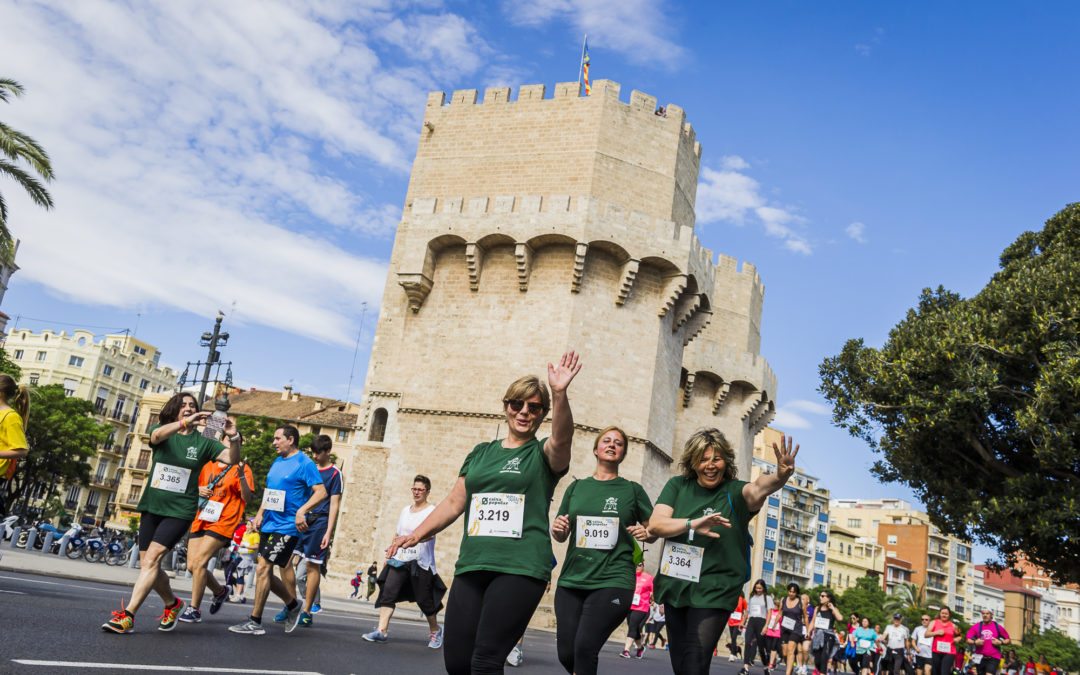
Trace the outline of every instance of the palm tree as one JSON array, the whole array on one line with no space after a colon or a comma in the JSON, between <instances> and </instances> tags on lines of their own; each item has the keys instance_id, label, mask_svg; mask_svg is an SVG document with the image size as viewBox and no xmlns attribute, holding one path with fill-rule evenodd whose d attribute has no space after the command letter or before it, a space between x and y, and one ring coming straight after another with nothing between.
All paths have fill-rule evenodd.
<instances>
[{"instance_id":1,"label":"palm tree","mask_svg":"<svg viewBox=\"0 0 1080 675\"><path fill-rule=\"evenodd\" d=\"M918 609L925 606L925 584L921 586L917 586L912 583L903 583L895 586L891 594L887 596L881 607L888 612L905 612L912 609Z\"/></svg>"},{"instance_id":2,"label":"palm tree","mask_svg":"<svg viewBox=\"0 0 1080 675\"><path fill-rule=\"evenodd\" d=\"M33 138L0 122L0 173L14 179L28 194L33 202L46 209L53 207L52 199L42 182L17 163L21 162L28 164L31 169L47 183L54 177L48 154ZM7 226L8 209L2 194L0 194L0 261L9 264L13 263L14 255L14 240ZM9 96L21 96L24 92L24 87L14 80L0 78L0 101L9 102Z\"/></svg>"}]
</instances>

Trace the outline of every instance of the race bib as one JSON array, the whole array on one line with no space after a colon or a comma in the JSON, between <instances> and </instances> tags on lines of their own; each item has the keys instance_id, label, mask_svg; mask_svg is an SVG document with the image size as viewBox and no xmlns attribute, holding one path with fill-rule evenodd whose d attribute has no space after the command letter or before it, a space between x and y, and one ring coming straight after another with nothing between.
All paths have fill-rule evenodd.
<instances>
[{"instance_id":1,"label":"race bib","mask_svg":"<svg viewBox=\"0 0 1080 675\"><path fill-rule=\"evenodd\" d=\"M920 637L917 641L918 645L926 647L931 647L933 642L931 638L927 637Z\"/></svg>"},{"instance_id":2,"label":"race bib","mask_svg":"<svg viewBox=\"0 0 1080 675\"><path fill-rule=\"evenodd\" d=\"M872 641L868 639L858 639L858 649L869 649L872 645Z\"/></svg>"},{"instance_id":3,"label":"race bib","mask_svg":"<svg viewBox=\"0 0 1080 675\"><path fill-rule=\"evenodd\" d=\"M577 541L577 548L587 549L610 550L615 548L618 535L619 519L615 517L578 516L576 525Z\"/></svg>"},{"instance_id":4,"label":"race bib","mask_svg":"<svg viewBox=\"0 0 1080 675\"><path fill-rule=\"evenodd\" d=\"M976 653L971 655L970 659L971 663L978 664L983 660L983 654Z\"/></svg>"},{"instance_id":5,"label":"race bib","mask_svg":"<svg viewBox=\"0 0 1080 675\"><path fill-rule=\"evenodd\" d=\"M186 492L191 472L191 469L164 464L156 464L154 470L154 474L151 485L152 488L158 489L181 494Z\"/></svg>"},{"instance_id":6,"label":"race bib","mask_svg":"<svg viewBox=\"0 0 1080 675\"><path fill-rule=\"evenodd\" d=\"M815 618L814 626L818 629L829 629L829 621L828 617L823 616L819 616Z\"/></svg>"},{"instance_id":7,"label":"race bib","mask_svg":"<svg viewBox=\"0 0 1080 675\"><path fill-rule=\"evenodd\" d=\"M265 488L262 505L265 510L280 512L284 511L285 505L285 490Z\"/></svg>"},{"instance_id":8,"label":"race bib","mask_svg":"<svg viewBox=\"0 0 1080 675\"><path fill-rule=\"evenodd\" d=\"M211 501L207 501L203 508L199 514L199 519L205 522L217 522L221 517L224 505L222 502Z\"/></svg>"},{"instance_id":9,"label":"race bib","mask_svg":"<svg viewBox=\"0 0 1080 675\"><path fill-rule=\"evenodd\" d=\"M781 622L781 628L785 630L793 630L796 625L796 620L791 617L784 617Z\"/></svg>"},{"instance_id":10,"label":"race bib","mask_svg":"<svg viewBox=\"0 0 1080 675\"><path fill-rule=\"evenodd\" d=\"M660 572L664 575L697 583L700 579L703 551L702 547L686 544L681 544L673 542L667 542L664 548Z\"/></svg>"},{"instance_id":11,"label":"race bib","mask_svg":"<svg viewBox=\"0 0 1080 675\"><path fill-rule=\"evenodd\" d=\"M939 640L935 642L934 647L935 651L942 653L952 653L952 643L947 641Z\"/></svg>"},{"instance_id":12,"label":"race bib","mask_svg":"<svg viewBox=\"0 0 1080 675\"><path fill-rule=\"evenodd\" d=\"M749 607L750 615L752 617L759 618L763 618L765 615L765 608L763 605L753 604Z\"/></svg>"},{"instance_id":13,"label":"race bib","mask_svg":"<svg viewBox=\"0 0 1080 675\"><path fill-rule=\"evenodd\" d=\"M641 601L641 597L640 593L634 593L632 599L632 606L634 606L639 605Z\"/></svg>"},{"instance_id":14,"label":"race bib","mask_svg":"<svg viewBox=\"0 0 1080 675\"><path fill-rule=\"evenodd\" d=\"M406 563L419 559L420 555L420 544L409 548L399 548L395 556L396 559Z\"/></svg>"},{"instance_id":15,"label":"race bib","mask_svg":"<svg viewBox=\"0 0 1080 675\"><path fill-rule=\"evenodd\" d=\"M525 496L521 494L501 493L477 493L472 496L469 513L468 535L515 538L521 538L522 534Z\"/></svg>"},{"instance_id":16,"label":"race bib","mask_svg":"<svg viewBox=\"0 0 1080 675\"><path fill-rule=\"evenodd\" d=\"M729 618L730 621L741 621L743 615L742 612L735 611L737 612L732 612Z\"/></svg>"}]
</instances>

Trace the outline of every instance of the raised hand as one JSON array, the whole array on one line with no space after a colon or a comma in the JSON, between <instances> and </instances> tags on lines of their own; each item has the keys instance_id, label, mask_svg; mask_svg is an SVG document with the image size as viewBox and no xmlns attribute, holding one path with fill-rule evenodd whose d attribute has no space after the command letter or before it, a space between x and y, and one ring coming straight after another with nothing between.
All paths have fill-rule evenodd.
<instances>
[{"instance_id":1,"label":"raised hand","mask_svg":"<svg viewBox=\"0 0 1080 675\"><path fill-rule=\"evenodd\" d=\"M224 427L224 431L227 437L231 437L237 435L238 431L235 419L231 417L227 417L226 422Z\"/></svg>"},{"instance_id":2,"label":"raised hand","mask_svg":"<svg viewBox=\"0 0 1080 675\"><path fill-rule=\"evenodd\" d=\"M558 515L552 522L551 528L553 536L559 541L564 541L569 534L570 530L570 523L568 517L565 515Z\"/></svg>"},{"instance_id":3,"label":"raised hand","mask_svg":"<svg viewBox=\"0 0 1080 675\"><path fill-rule=\"evenodd\" d=\"M795 457L799 450L800 445L796 445L792 448L793 439L788 436L782 436L779 447L774 441L773 448L776 457L777 473L778 477L785 481L794 473L795 465Z\"/></svg>"},{"instance_id":4,"label":"raised hand","mask_svg":"<svg viewBox=\"0 0 1080 675\"><path fill-rule=\"evenodd\" d=\"M548 365L548 371L549 387L553 393L560 392L564 392L581 368L578 356L572 350L562 355L559 365L553 366L550 362Z\"/></svg>"}]
</instances>

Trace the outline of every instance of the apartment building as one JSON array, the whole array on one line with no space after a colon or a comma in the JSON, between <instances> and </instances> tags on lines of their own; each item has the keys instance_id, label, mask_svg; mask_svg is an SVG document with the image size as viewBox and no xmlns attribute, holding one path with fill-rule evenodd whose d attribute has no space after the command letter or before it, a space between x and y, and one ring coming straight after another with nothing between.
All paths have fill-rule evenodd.
<instances>
[{"instance_id":1,"label":"apartment building","mask_svg":"<svg viewBox=\"0 0 1080 675\"><path fill-rule=\"evenodd\" d=\"M990 609L994 614L995 620L1003 623L1005 614L1005 594L1001 589L986 584L984 575L983 566L977 565L973 575L973 607L966 619L971 623L981 620L981 613L983 609Z\"/></svg>"},{"instance_id":2,"label":"apartment building","mask_svg":"<svg viewBox=\"0 0 1080 675\"><path fill-rule=\"evenodd\" d=\"M995 571L978 564L975 568L983 573L983 584L1002 591L1004 599L1004 617L1002 622L1009 634L1019 641L1030 629L1042 626L1042 593L1025 586L1021 576L1014 574L1011 570Z\"/></svg>"},{"instance_id":3,"label":"apartment building","mask_svg":"<svg viewBox=\"0 0 1080 675\"><path fill-rule=\"evenodd\" d=\"M108 334L99 339L89 330L75 330L70 334L45 330L38 333L17 328L6 337L4 348L22 370L20 384L33 385L62 384L66 394L94 402L95 420L113 427L113 431L91 461L91 480L88 486L73 485L64 487L64 506L80 523L91 524L110 519L124 456L131 442L132 421L137 415L141 399L150 393L169 392L176 386L177 372L160 364L161 353L156 347L125 333Z\"/></svg>"},{"instance_id":4,"label":"apartment building","mask_svg":"<svg viewBox=\"0 0 1080 675\"><path fill-rule=\"evenodd\" d=\"M856 585L856 579L866 576L878 577L882 575L884 564L883 547L870 541L869 537L861 536L849 530L834 524L830 524L826 566L826 584L838 593Z\"/></svg>"},{"instance_id":5,"label":"apartment building","mask_svg":"<svg viewBox=\"0 0 1080 675\"><path fill-rule=\"evenodd\" d=\"M886 577L883 582L883 588L894 587L902 578L921 586L925 584L927 602L932 605L945 605L964 616L970 615L973 605L974 568L970 543L943 533L930 522L927 514L913 509L909 502L897 499L833 499L830 504L830 521L883 548L885 559L895 559L891 570L881 568Z\"/></svg>"},{"instance_id":6,"label":"apartment building","mask_svg":"<svg viewBox=\"0 0 1080 675\"><path fill-rule=\"evenodd\" d=\"M754 550L752 558L752 581L762 577L768 585L794 582L806 589L826 582L826 560L829 538L829 491L818 487L819 479L796 468L796 472L781 491L770 496L763 511L752 523ZM776 473L772 444L780 442L782 432L768 427L755 436L750 481L765 473Z\"/></svg>"}]
</instances>

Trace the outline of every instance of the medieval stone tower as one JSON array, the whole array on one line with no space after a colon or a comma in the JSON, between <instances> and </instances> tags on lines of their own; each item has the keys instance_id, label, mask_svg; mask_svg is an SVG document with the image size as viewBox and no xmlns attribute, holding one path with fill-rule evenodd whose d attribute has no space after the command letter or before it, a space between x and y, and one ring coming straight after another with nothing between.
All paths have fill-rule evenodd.
<instances>
[{"instance_id":1,"label":"medieval stone tower","mask_svg":"<svg viewBox=\"0 0 1080 675\"><path fill-rule=\"evenodd\" d=\"M365 386L359 438L355 446L335 451L350 456L333 569L347 577L382 558L416 473L431 477L433 503L446 495L466 454L478 442L505 436L500 403L507 384L525 373L546 378L546 364L571 347L580 353L585 366L569 390L576 425L571 476L590 476L596 463L590 451L597 430L612 423L623 427L632 438L621 474L642 484L654 499L672 471L687 435L704 426L720 427L737 448L740 476L749 476L753 437L773 417L776 378L759 352L763 285L753 266L704 250L694 234L694 203L702 149L680 106L667 105L665 117L655 114L657 100L636 90L622 103L618 83L600 80L589 97L580 96L578 83L560 83L548 98L543 85L522 86L512 101L510 88L488 88L479 103L477 90L430 93L401 221L398 227ZM449 583L462 529L461 520L438 537L436 566ZM569 478L556 491L557 504Z\"/></svg>"}]
</instances>

